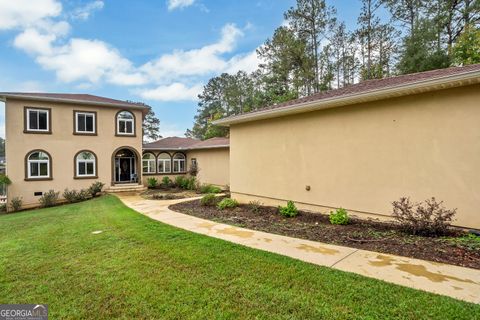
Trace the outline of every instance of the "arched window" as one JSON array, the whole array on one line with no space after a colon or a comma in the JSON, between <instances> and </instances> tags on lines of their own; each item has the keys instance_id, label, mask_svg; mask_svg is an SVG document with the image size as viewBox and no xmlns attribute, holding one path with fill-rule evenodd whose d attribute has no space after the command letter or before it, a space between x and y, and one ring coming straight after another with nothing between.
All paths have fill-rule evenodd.
<instances>
[{"instance_id":1,"label":"arched window","mask_svg":"<svg viewBox=\"0 0 480 320\"><path fill-rule=\"evenodd\" d=\"M27 178L32 179L40 179L51 178L50 174L51 170L50 165L51 160L49 154L43 151L32 151L27 157Z\"/></svg>"},{"instance_id":2,"label":"arched window","mask_svg":"<svg viewBox=\"0 0 480 320\"><path fill-rule=\"evenodd\" d=\"M148 174L156 173L155 172L155 156L151 153L144 153L142 159L142 161L143 173Z\"/></svg>"},{"instance_id":3,"label":"arched window","mask_svg":"<svg viewBox=\"0 0 480 320\"><path fill-rule=\"evenodd\" d=\"M97 172L96 163L96 157L93 152L87 151L82 151L77 154L75 158L76 168L76 177L96 177L96 170Z\"/></svg>"},{"instance_id":4,"label":"arched window","mask_svg":"<svg viewBox=\"0 0 480 320\"><path fill-rule=\"evenodd\" d=\"M181 153L176 153L173 158L173 172L176 173L182 173L186 171L185 162L185 155Z\"/></svg>"},{"instance_id":5,"label":"arched window","mask_svg":"<svg viewBox=\"0 0 480 320\"><path fill-rule=\"evenodd\" d=\"M167 153L160 153L157 158L158 160L158 173L170 173L171 171L171 158L169 154Z\"/></svg>"},{"instance_id":6,"label":"arched window","mask_svg":"<svg viewBox=\"0 0 480 320\"><path fill-rule=\"evenodd\" d=\"M117 115L116 124L117 130L117 134L120 135L134 135L135 131L135 120L134 116L131 112L127 111L120 111Z\"/></svg>"}]
</instances>

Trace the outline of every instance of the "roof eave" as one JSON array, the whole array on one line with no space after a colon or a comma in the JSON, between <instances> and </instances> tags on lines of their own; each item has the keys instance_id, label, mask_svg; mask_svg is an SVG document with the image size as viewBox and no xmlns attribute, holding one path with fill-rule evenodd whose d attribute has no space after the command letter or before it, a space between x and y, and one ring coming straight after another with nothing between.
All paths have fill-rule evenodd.
<instances>
[{"instance_id":1,"label":"roof eave","mask_svg":"<svg viewBox=\"0 0 480 320\"><path fill-rule=\"evenodd\" d=\"M148 109L147 107L139 105L133 105L125 103L126 104L120 103L111 103L101 102L89 101L74 99L70 99L47 97L43 97L23 95L8 94L0 95L0 99L4 102L8 99L22 100L35 101L53 102L73 104L77 104L99 106L112 107L119 108L119 107L123 108L143 110L147 111Z\"/></svg>"},{"instance_id":2,"label":"roof eave","mask_svg":"<svg viewBox=\"0 0 480 320\"><path fill-rule=\"evenodd\" d=\"M249 114L245 114L213 121L213 124L227 127L233 124L279 117L288 115L337 107L354 104L402 96L430 91L443 89L478 83L480 83L480 71L473 71L466 73L433 79L423 80L407 84L388 87L378 90L374 90L338 97L302 103L295 105L263 110Z\"/></svg>"},{"instance_id":3,"label":"roof eave","mask_svg":"<svg viewBox=\"0 0 480 320\"><path fill-rule=\"evenodd\" d=\"M217 146L212 146L196 147L192 147L172 148L165 148L145 147L144 145L143 150L146 151L189 151L207 149L212 149L229 148L229 145L219 145Z\"/></svg>"}]
</instances>

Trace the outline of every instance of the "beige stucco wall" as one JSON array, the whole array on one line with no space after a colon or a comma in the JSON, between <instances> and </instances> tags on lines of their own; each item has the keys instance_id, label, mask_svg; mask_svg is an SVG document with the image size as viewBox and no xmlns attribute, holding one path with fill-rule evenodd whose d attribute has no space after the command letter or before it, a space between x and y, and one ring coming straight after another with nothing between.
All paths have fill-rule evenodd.
<instances>
[{"instance_id":1,"label":"beige stucco wall","mask_svg":"<svg viewBox=\"0 0 480 320\"><path fill-rule=\"evenodd\" d=\"M172 156L176 153L180 152L186 155L186 169L188 173L191 166L191 159L193 158L197 159L199 170L200 168L197 178L200 183L211 184L223 187L229 185L229 148L212 148L210 149L180 151L164 151ZM189 175L186 173L179 173L177 174L154 174L144 175L144 185L147 185L147 179L150 177L154 177L158 180L159 184L166 175L173 181L179 175ZM159 151L149 151L145 150L145 152L149 152L154 154L157 158Z\"/></svg>"},{"instance_id":2,"label":"beige stucco wall","mask_svg":"<svg viewBox=\"0 0 480 320\"><path fill-rule=\"evenodd\" d=\"M129 110L135 114L136 122L136 137L115 137L115 116L118 111L124 109L108 107L96 107L90 106L14 100L8 100L6 104L6 157L8 162L7 174L13 183L9 186L7 195L8 199L21 196L25 207L36 205L39 197L33 194L38 191L44 192L53 189L62 193L65 188L74 189L86 188L97 180L105 183L107 187L111 185L112 179L112 154L117 148L125 146L133 148L141 155L142 145L142 112L137 110ZM51 166L53 179L49 181L25 181L25 155L35 149L42 149L48 152L52 158ZM24 106L51 108L51 121L52 134L24 134ZM81 150L91 150L97 155L97 171L98 179L74 179L74 155ZM73 134L73 110L97 111L97 136L82 136Z\"/></svg>"},{"instance_id":3,"label":"beige stucco wall","mask_svg":"<svg viewBox=\"0 0 480 320\"><path fill-rule=\"evenodd\" d=\"M355 211L388 216L391 212L391 202L403 196L410 196L416 202L434 196L450 208L458 208L457 219L454 224L466 227L480 228L480 84L465 87L307 113L286 117L233 125L230 132L230 180L233 196L244 202L259 198L269 204L276 204L291 200L301 203L301 207L323 211L332 208L342 207ZM306 190L307 184L312 190Z\"/></svg>"},{"instance_id":4,"label":"beige stucco wall","mask_svg":"<svg viewBox=\"0 0 480 320\"><path fill-rule=\"evenodd\" d=\"M230 184L229 179L230 164L229 159L229 148L222 148L218 149L211 149L193 150L188 152L187 155L190 164L192 158L196 158L199 170L197 177L200 183L211 184L224 187Z\"/></svg>"}]
</instances>

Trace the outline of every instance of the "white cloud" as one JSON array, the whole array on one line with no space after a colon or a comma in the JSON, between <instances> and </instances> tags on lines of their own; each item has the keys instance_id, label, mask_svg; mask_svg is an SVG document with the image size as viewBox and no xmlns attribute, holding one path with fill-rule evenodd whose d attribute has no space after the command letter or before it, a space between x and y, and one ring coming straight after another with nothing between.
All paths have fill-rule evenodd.
<instances>
[{"instance_id":1,"label":"white cloud","mask_svg":"<svg viewBox=\"0 0 480 320\"><path fill-rule=\"evenodd\" d=\"M34 26L46 19L59 16L62 10L62 6L60 2L55 0L16 0L12 1L8 0L0 0L0 30L4 29L23 28Z\"/></svg>"},{"instance_id":2,"label":"white cloud","mask_svg":"<svg viewBox=\"0 0 480 320\"><path fill-rule=\"evenodd\" d=\"M111 47L103 41L72 38L67 45L52 48L50 54L47 53L39 56L36 61L46 69L55 71L58 79L65 82L82 81L88 81L94 83L104 80L111 83L123 85L137 85L145 83L145 79L133 70L134 69L130 61L122 56L116 49Z\"/></svg>"},{"instance_id":3,"label":"white cloud","mask_svg":"<svg viewBox=\"0 0 480 320\"><path fill-rule=\"evenodd\" d=\"M165 138L166 137L173 137L175 136L180 137L184 137L186 130L187 129L181 129L175 124L163 123L165 122L161 121L160 126L160 135Z\"/></svg>"},{"instance_id":4,"label":"white cloud","mask_svg":"<svg viewBox=\"0 0 480 320\"><path fill-rule=\"evenodd\" d=\"M93 12L103 9L104 5L104 1L96 0L89 3L82 7L80 7L74 10L71 16L72 16L73 19L83 20L87 20Z\"/></svg>"},{"instance_id":5,"label":"white cloud","mask_svg":"<svg viewBox=\"0 0 480 320\"><path fill-rule=\"evenodd\" d=\"M24 31L17 36L14 40L14 46L23 50L30 54L50 54L52 50L51 44L57 37L53 34L42 34L35 29L29 28Z\"/></svg>"},{"instance_id":6,"label":"white cloud","mask_svg":"<svg viewBox=\"0 0 480 320\"><path fill-rule=\"evenodd\" d=\"M171 11L177 9L181 9L187 7L188 7L194 4L195 0L168 0L167 2L168 10Z\"/></svg>"},{"instance_id":7,"label":"white cloud","mask_svg":"<svg viewBox=\"0 0 480 320\"><path fill-rule=\"evenodd\" d=\"M244 55L237 55L231 58L228 62L228 68L224 71L230 73L235 73L241 70L249 73L255 71L258 67L261 61L258 56L256 50Z\"/></svg>"},{"instance_id":8,"label":"white cloud","mask_svg":"<svg viewBox=\"0 0 480 320\"><path fill-rule=\"evenodd\" d=\"M148 74L152 79L163 80L185 76L198 76L220 71L225 70L228 66L228 62L220 55L230 52L234 49L237 39L243 35L242 31L232 24L227 24L222 29L222 35L220 40L216 43L205 46L199 49L194 49L186 51L181 50L177 50L172 53L163 55L157 59L147 63L141 67L141 70Z\"/></svg>"},{"instance_id":9,"label":"white cloud","mask_svg":"<svg viewBox=\"0 0 480 320\"><path fill-rule=\"evenodd\" d=\"M156 87L158 88L143 90L138 92L141 97L145 99L161 101L196 101L203 88L202 84L198 84L191 87L188 87L182 83L176 82L169 85L164 85Z\"/></svg>"}]
</instances>

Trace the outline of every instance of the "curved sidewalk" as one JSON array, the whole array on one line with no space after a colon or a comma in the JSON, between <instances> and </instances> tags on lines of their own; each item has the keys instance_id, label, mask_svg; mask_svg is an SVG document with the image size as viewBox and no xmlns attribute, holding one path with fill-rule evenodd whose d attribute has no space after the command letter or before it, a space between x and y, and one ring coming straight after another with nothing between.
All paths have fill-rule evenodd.
<instances>
[{"instance_id":1,"label":"curved sidewalk","mask_svg":"<svg viewBox=\"0 0 480 320\"><path fill-rule=\"evenodd\" d=\"M169 205L192 199L172 200L146 200L138 195L128 194L117 194L123 203L129 207L158 221L183 229L221 239L249 247L267 251L287 256L307 262L382 280L387 282L444 295L474 303L480 303L480 270L473 269L439 263L346 247L327 244L236 227L207 220L176 212L169 209Z\"/></svg>"}]
</instances>

